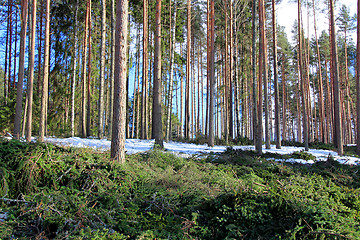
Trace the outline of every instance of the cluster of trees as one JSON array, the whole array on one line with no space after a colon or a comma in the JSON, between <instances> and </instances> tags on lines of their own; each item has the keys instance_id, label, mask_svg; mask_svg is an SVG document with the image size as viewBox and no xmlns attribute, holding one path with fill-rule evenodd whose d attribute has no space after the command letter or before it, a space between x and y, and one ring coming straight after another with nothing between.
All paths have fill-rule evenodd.
<instances>
[{"instance_id":1,"label":"cluster of trees","mask_svg":"<svg viewBox=\"0 0 360 240\"><path fill-rule=\"evenodd\" d=\"M210 0L129 0L55 0L20 1L2 0L1 5L2 13L0 21L6 30L0 41L4 47L4 68L0 71L1 91L1 104L12 111L14 126L5 126L18 138L24 135L29 142L33 133L38 135L41 142L45 135L97 136L101 139L105 137L112 137L112 157L124 159L124 138L155 138L156 146L163 147L163 138L169 140L173 138L190 139L205 136L210 146L214 145L215 137L222 138L225 142L246 137L254 140L257 151L261 152L264 139L266 148L270 148L270 142L275 140L277 149L281 147L281 140L304 142L307 150L310 141L333 142L341 155L343 144L355 143L359 135L359 68L359 50L349 36L355 30L356 17L350 15L347 6L341 6L339 15L335 17L333 0L320 3L313 0L298 1L298 18L293 28L293 39L289 40L282 27L276 23L276 4L280 1ZM329 20L329 30L317 34L316 13L320 8L325 9ZM304 27L304 18L314 17L314 25ZM310 36L309 30L315 30L315 36Z\"/></svg>"}]
</instances>

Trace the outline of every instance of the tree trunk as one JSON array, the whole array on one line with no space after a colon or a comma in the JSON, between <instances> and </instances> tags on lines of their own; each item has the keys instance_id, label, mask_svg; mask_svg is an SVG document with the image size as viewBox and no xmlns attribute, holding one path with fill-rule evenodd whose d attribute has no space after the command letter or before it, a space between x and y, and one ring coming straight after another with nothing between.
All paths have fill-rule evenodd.
<instances>
[{"instance_id":1,"label":"tree trunk","mask_svg":"<svg viewBox=\"0 0 360 240\"><path fill-rule=\"evenodd\" d=\"M305 151L308 151L309 149L308 125L307 118L308 118L307 114L306 101L306 97L305 88L306 90L305 81L305 77L303 71L303 61L302 56L303 52L302 43L302 35L301 24L302 20L301 15L301 4L300 0L298 0L298 63L300 74L301 89L302 95L303 125L303 133L304 137Z\"/></svg>"},{"instance_id":2,"label":"tree trunk","mask_svg":"<svg viewBox=\"0 0 360 240\"><path fill-rule=\"evenodd\" d=\"M256 0L253 0L252 11L252 70L253 90L253 130L254 142L255 148L258 153L261 153L262 149L261 148L262 144L261 143L262 140L259 139L258 132L258 121L257 115L258 117L257 100L257 90L256 69L256 62L257 64L256 57ZM260 141L260 145L258 142Z\"/></svg>"},{"instance_id":3,"label":"tree trunk","mask_svg":"<svg viewBox=\"0 0 360 240\"><path fill-rule=\"evenodd\" d=\"M277 50L277 36L276 23L275 4L275 0L272 0L272 10L273 38L273 54L274 74L274 84L275 104L275 133L276 147L277 149L281 149L281 144L280 125L280 117L279 96L278 75L278 71Z\"/></svg>"},{"instance_id":4,"label":"tree trunk","mask_svg":"<svg viewBox=\"0 0 360 240\"><path fill-rule=\"evenodd\" d=\"M339 155L343 155L343 141L341 121L341 112L340 97L339 74L338 62L336 41L335 26L334 5L333 0L329 0L330 2L331 32L331 36L332 40L331 44L332 52L333 64L334 86L334 113L336 137L336 143L337 151Z\"/></svg>"},{"instance_id":5,"label":"tree trunk","mask_svg":"<svg viewBox=\"0 0 360 240\"><path fill-rule=\"evenodd\" d=\"M87 79L88 77L87 84L87 99L86 124L86 129L87 137L91 136L91 89L92 69L92 63L91 65L92 59L91 61L92 53L92 17L91 13L92 9L92 0L89 0L89 11L88 20L89 26L88 31L89 29L88 38L88 63L87 61L88 67L88 72Z\"/></svg>"},{"instance_id":6,"label":"tree trunk","mask_svg":"<svg viewBox=\"0 0 360 240\"><path fill-rule=\"evenodd\" d=\"M211 22L210 27L210 57L210 70L210 87L209 114L209 121L208 128L209 126L208 137L208 146L213 147L214 145L214 121L215 99L215 83L216 85L215 78L215 19L214 12L215 10L214 5L214 1L216 0L210 0L211 2L210 18Z\"/></svg>"},{"instance_id":7,"label":"tree trunk","mask_svg":"<svg viewBox=\"0 0 360 240\"><path fill-rule=\"evenodd\" d=\"M102 0L102 4L101 27L101 46L100 53L101 51L100 62L100 74L99 95L99 106L98 135L99 138L102 139L104 138L104 96L105 66L105 54L106 32L106 0Z\"/></svg>"},{"instance_id":8,"label":"tree trunk","mask_svg":"<svg viewBox=\"0 0 360 240\"><path fill-rule=\"evenodd\" d=\"M142 75L142 95L141 116L141 139L147 139L147 127L148 129L146 118L146 109L148 98L147 100L147 95L148 73L148 0L143 0L143 61L142 68L143 66Z\"/></svg>"},{"instance_id":9,"label":"tree trunk","mask_svg":"<svg viewBox=\"0 0 360 240\"><path fill-rule=\"evenodd\" d=\"M83 51L82 56L83 54L82 65L82 112L81 117L82 125L81 123L82 129L82 137L85 138L87 137L86 118L86 105L87 101L86 86L86 72L87 52L87 47L88 31L89 25L88 27L89 19L89 14L90 0L87 0L86 8L85 25L84 35L83 46Z\"/></svg>"},{"instance_id":10,"label":"tree trunk","mask_svg":"<svg viewBox=\"0 0 360 240\"><path fill-rule=\"evenodd\" d=\"M26 39L27 26L28 10L28 0L22 0L21 3L21 34L20 32L21 37L19 61L19 72L17 90L16 105L16 109L14 125L14 136L16 139L20 139L21 124L22 116L22 112L23 90L24 68L25 61ZM11 71L9 69L9 77ZM11 59L9 56L10 61L11 63ZM11 47L11 43L10 41L10 45Z\"/></svg>"},{"instance_id":11,"label":"tree trunk","mask_svg":"<svg viewBox=\"0 0 360 240\"><path fill-rule=\"evenodd\" d=\"M173 24L171 31L171 45L170 68L170 72L169 91L169 101L167 115L166 130L166 134L165 136L166 138L167 143L171 137L171 117L173 89L174 68L174 63L175 43L176 17L177 13L176 2L174 4L174 14L172 22Z\"/></svg>"},{"instance_id":12,"label":"tree trunk","mask_svg":"<svg viewBox=\"0 0 360 240\"><path fill-rule=\"evenodd\" d=\"M123 163L125 162L125 135L126 129L126 97L127 65L128 31L128 0L117 0L116 13L116 25L115 48L114 77L113 120L112 129L111 152L111 158L120 162Z\"/></svg>"},{"instance_id":13,"label":"tree trunk","mask_svg":"<svg viewBox=\"0 0 360 240\"><path fill-rule=\"evenodd\" d=\"M77 20L79 4L79 0L77 0L75 8L75 12L74 39L74 43L73 64L72 82L71 101L71 136L74 137L75 129L75 94L76 80L77 70L76 72L77 62L77 57L76 53L78 46L78 39L77 30L78 20Z\"/></svg>"},{"instance_id":14,"label":"tree trunk","mask_svg":"<svg viewBox=\"0 0 360 240\"><path fill-rule=\"evenodd\" d=\"M357 123L356 127L357 137L357 153L360 157L360 0L358 0L357 4L358 9L357 12L357 56L356 54L357 59L356 84L357 91L356 89L357 101L357 105L356 103L357 109Z\"/></svg>"},{"instance_id":15,"label":"tree trunk","mask_svg":"<svg viewBox=\"0 0 360 240\"><path fill-rule=\"evenodd\" d=\"M185 138L190 138L190 70L191 72L190 66L191 46L191 0L188 0L187 3L187 52L186 73L186 81L185 102Z\"/></svg>"},{"instance_id":16,"label":"tree trunk","mask_svg":"<svg viewBox=\"0 0 360 240\"><path fill-rule=\"evenodd\" d=\"M29 76L27 86L27 94L28 102L26 128L26 138L27 142L31 142L32 126L32 114L33 96L33 92L34 72L34 68L35 48L35 44L36 22L36 14L37 0L33 0L32 5L31 29L31 31L30 35L31 35L29 63L29 73L28 71Z\"/></svg>"},{"instance_id":17,"label":"tree trunk","mask_svg":"<svg viewBox=\"0 0 360 240\"><path fill-rule=\"evenodd\" d=\"M48 104L48 96L49 74L49 70L50 48L49 44L50 40L50 0L46 0L46 6L45 27L45 34L44 53L44 57L43 78L43 85L42 89L41 106L40 121L40 125L39 127L40 131L39 142L43 142L46 129L47 108Z\"/></svg>"},{"instance_id":18,"label":"tree trunk","mask_svg":"<svg viewBox=\"0 0 360 240\"><path fill-rule=\"evenodd\" d=\"M155 39L154 37L155 42L154 55L154 71L153 94L153 101L152 122L152 136L155 140L155 147L163 148L162 123L162 115L161 98L162 94L161 77L161 0L156 0L156 17L155 19L156 23Z\"/></svg>"},{"instance_id":19,"label":"tree trunk","mask_svg":"<svg viewBox=\"0 0 360 240\"><path fill-rule=\"evenodd\" d=\"M115 32L116 34L115 27L116 22L115 15L115 0L111 0L112 7L111 8L111 44L110 49L111 53L110 80L110 91L109 112L109 121L108 125L109 131L108 135L111 136L112 132L113 111L114 83L114 76L115 68L114 70L115 62Z\"/></svg>"}]
</instances>

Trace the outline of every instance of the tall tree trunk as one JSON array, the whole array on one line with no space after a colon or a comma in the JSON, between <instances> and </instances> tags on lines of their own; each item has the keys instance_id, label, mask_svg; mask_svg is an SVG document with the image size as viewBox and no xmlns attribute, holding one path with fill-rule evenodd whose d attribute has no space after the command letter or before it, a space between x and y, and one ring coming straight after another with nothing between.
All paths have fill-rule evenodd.
<instances>
[{"instance_id":1,"label":"tall tree trunk","mask_svg":"<svg viewBox=\"0 0 360 240\"><path fill-rule=\"evenodd\" d=\"M357 109L357 123L356 127L357 137L357 153L360 157L360 0L358 0L357 5L358 5L357 14L357 56L356 85L357 91L356 89L357 101L357 105L356 103Z\"/></svg>"},{"instance_id":2,"label":"tall tree trunk","mask_svg":"<svg viewBox=\"0 0 360 240\"><path fill-rule=\"evenodd\" d=\"M322 76L322 72L320 56L320 51L317 34L316 20L315 5L315 0L313 0L313 6L314 24L315 36L318 65L318 81L319 91L318 95L319 111L319 123L320 141L326 143L325 132L325 117L324 98L324 94Z\"/></svg>"},{"instance_id":3,"label":"tall tree trunk","mask_svg":"<svg viewBox=\"0 0 360 240\"><path fill-rule=\"evenodd\" d=\"M102 139L104 138L104 96L105 66L105 54L106 32L106 0L102 0L102 5L101 26L101 48L100 53L101 51L100 62L100 74L99 95L99 106L98 135L99 138Z\"/></svg>"},{"instance_id":4,"label":"tall tree trunk","mask_svg":"<svg viewBox=\"0 0 360 240\"><path fill-rule=\"evenodd\" d=\"M175 43L175 36L176 18L177 10L176 5L177 3L175 1L174 6L174 11L173 22L172 20L173 25L171 29L171 44L170 48L171 48L170 64L170 68L169 95L169 101L167 113L166 132L165 136L167 143L171 137L171 116L172 104L173 88L174 68L174 63Z\"/></svg>"},{"instance_id":5,"label":"tall tree trunk","mask_svg":"<svg viewBox=\"0 0 360 240\"><path fill-rule=\"evenodd\" d=\"M39 142L43 142L46 129L47 108L48 104L48 96L49 74L49 68L50 52L50 48L49 44L50 40L50 0L46 0L46 6L45 27L45 33L44 54L43 79L42 93L41 102L40 125L39 127L40 131Z\"/></svg>"},{"instance_id":6,"label":"tall tree trunk","mask_svg":"<svg viewBox=\"0 0 360 240\"><path fill-rule=\"evenodd\" d=\"M87 101L86 86L86 72L87 52L87 46L88 32L89 24L90 0L87 0L86 8L85 25L84 36L83 45L83 49L82 58L83 56L82 63L82 112L81 117L82 125L81 123L82 129L82 137L85 138L87 137L86 118L86 105Z\"/></svg>"},{"instance_id":7,"label":"tall tree trunk","mask_svg":"<svg viewBox=\"0 0 360 240\"><path fill-rule=\"evenodd\" d=\"M9 43L10 25L10 16L11 12L10 8L10 4L8 4L7 17L7 26L6 39L5 56L4 81L4 104L8 103L7 102L8 92L9 91L8 86L7 68L7 65L10 60L9 60L8 56L8 52L10 43Z\"/></svg>"},{"instance_id":8,"label":"tall tree trunk","mask_svg":"<svg viewBox=\"0 0 360 240\"><path fill-rule=\"evenodd\" d=\"M258 116L257 129L257 140L258 138L256 150L257 149L257 154L261 154L262 152L263 126L262 127L263 119L263 99L262 88L264 75L266 75L264 67L265 62L266 64L265 47L265 35L264 37L265 31L264 6L264 2L263 0L259 0L259 14L260 36L259 57L259 77L257 89L258 93L258 104L257 108L258 112L257 118ZM267 78L267 76L264 77ZM267 102L264 103L267 104Z\"/></svg>"},{"instance_id":9,"label":"tall tree trunk","mask_svg":"<svg viewBox=\"0 0 360 240\"><path fill-rule=\"evenodd\" d=\"M76 80L77 70L76 72L77 64L77 57L76 53L78 46L78 37L77 32L78 22L77 15L78 17L79 0L77 0L75 8L75 12L74 39L74 43L73 64L72 82L71 101L71 136L74 137L75 129L75 94Z\"/></svg>"},{"instance_id":10,"label":"tall tree trunk","mask_svg":"<svg viewBox=\"0 0 360 240\"><path fill-rule=\"evenodd\" d=\"M272 0L272 10L273 38L273 54L274 74L274 84L275 104L275 133L276 147L277 149L281 149L281 144L280 125L280 117L279 96L278 75L278 71L277 50L277 38L276 21L275 4L275 0Z\"/></svg>"},{"instance_id":11,"label":"tall tree trunk","mask_svg":"<svg viewBox=\"0 0 360 240\"><path fill-rule=\"evenodd\" d=\"M191 0L187 0L187 52L186 73L186 81L185 102L185 138L190 138L190 70L191 72L190 66L191 46Z\"/></svg>"},{"instance_id":12,"label":"tall tree trunk","mask_svg":"<svg viewBox=\"0 0 360 240\"><path fill-rule=\"evenodd\" d=\"M142 68L143 66L142 73L142 95L141 116L141 139L146 139L147 137L147 129L148 127L146 119L147 111L146 113L146 108L148 99L147 94L148 74L149 74L148 69L148 0L143 0L143 61Z\"/></svg>"},{"instance_id":13,"label":"tall tree trunk","mask_svg":"<svg viewBox=\"0 0 360 240\"><path fill-rule=\"evenodd\" d=\"M156 16L155 20L156 28L155 34L154 63L154 73L153 92L153 96L152 131L152 136L155 140L155 146L163 149L162 122L162 115L161 98L162 94L161 77L161 0L156 0Z\"/></svg>"},{"instance_id":14,"label":"tall tree trunk","mask_svg":"<svg viewBox=\"0 0 360 240\"><path fill-rule=\"evenodd\" d=\"M8 74L8 85L9 97L10 95L12 90L10 89L12 88L11 83L11 78L12 60L12 52L13 34L13 26L12 22L13 18L13 0L9 0L10 13L9 18L9 29L10 33L9 40L9 51L8 49L9 54L8 59L9 59ZM24 3L24 0L21 0L21 5L22 7ZM20 45L20 55L22 50ZM20 39L25 41L25 39L22 38ZM20 64L20 58L19 60L19 66ZM26 13L26 18L28 17ZM28 1L26 1L27 3L28 6ZM26 37L26 32L25 35ZM20 65L19 68L20 70ZM23 11L22 9L21 11ZM28 11L27 9L26 11ZM27 25L27 22L26 23ZM21 27L22 29L22 26ZM21 43L20 44L21 46ZM16 53L15 54L16 56ZM20 75L20 72L19 73Z\"/></svg>"},{"instance_id":15,"label":"tall tree trunk","mask_svg":"<svg viewBox=\"0 0 360 240\"><path fill-rule=\"evenodd\" d=\"M270 135L269 110L269 106L268 87L268 66L267 68L268 63L267 58L268 60L267 47L266 26L266 11L264 1L263 2L262 10L264 25L261 29L263 38L262 40L263 50L263 61L260 65L260 67L262 63L263 68L264 90L264 107L265 127L265 145L266 149L270 149Z\"/></svg>"},{"instance_id":16,"label":"tall tree trunk","mask_svg":"<svg viewBox=\"0 0 360 240\"><path fill-rule=\"evenodd\" d=\"M111 148L111 158L120 162L123 163L125 162L125 158L126 116L126 94L127 68L128 28L128 0L117 0L116 13L116 29L115 46L114 79L113 116Z\"/></svg>"},{"instance_id":17,"label":"tall tree trunk","mask_svg":"<svg viewBox=\"0 0 360 240\"><path fill-rule=\"evenodd\" d=\"M337 51L336 41L335 26L334 5L333 0L328 0L330 1L331 33L332 42L331 49L332 47L333 69L333 73L334 77L333 81L334 85L334 113L336 137L336 143L337 151L339 155L343 155L343 141L341 121L341 112L340 97L339 74L338 62Z\"/></svg>"},{"instance_id":18,"label":"tall tree trunk","mask_svg":"<svg viewBox=\"0 0 360 240\"><path fill-rule=\"evenodd\" d=\"M360 0L358 0L357 23L357 39L356 58L356 100L357 98L356 107L356 114L357 118L356 131L356 138L357 146L356 151L359 156L360 156Z\"/></svg>"},{"instance_id":19,"label":"tall tree trunk","mask_svg":"<svg viewBox=\"0 0 360 240\"><path fill-rule=\"evenodd\" d=\"M253 90L253 129L254 143L257 153L261 153L262 149L261 148L262 145L261 140L258 135L258 121L257 115L258 117L257 100L257 90L256 69L256 62L257 64L256 57L256 0L253 0L252 11L252 70Z\"/></svg>"},{"instance_id":20,"label":"tall tree trunk","mask_svg":"<svg viewBox=\"0 0 360 240\"><path fill-rule=\"evenodd\" d=\"M88 20L89 26L88 31L89 29L88 38L88 65L88 72L87 79L88 77L87 84L87 102L86 107L87 105L86 118L86 129L87 137L91 136L91 89L92 69L92 38L92 13L91 15L92 7L92 0L89 0L89 11Z\"/></svg>"},{"instance_id":21,"label":"tall tree trunk","mask_svg":"<svg viewBox=\"0 0 360 240\"><path fill-rule=\"evenodd\" d=\"M34 70L35 48L35 44L36 22L36 14L37 0L33 0L32 5L31 29L31 31L30 35L31 35L29 63L29 76L27 86L27 94L28 102L26 128L26 138L27 142L31 142L32 126L32 116L33 94L33 90L34 74Z\"/></svg>"},{"instance_id":22,"label":"tall tree trunk","mask_svg":"<svg viewBox=\"0 0 360 240\"><path fill-rule=\"evenodd\" d=\"M306 97L305 88L306 90L305 81L305 77L303 71L303 61L302 56L303 52L302 43L302 31L301 24L302 20L301 15L301 4L300 0L298 0L298 64L300 73L300 77L302 97L302 103L303 109L302 107L303 113L303 128L304 132L303 133L304 137L305 151L309 151L309 146L308 127L308 123L307 118L308 120L306 104Z\"/></svg>"},{"instance_id":23,"label":"tall tree trunk","mask_svg":"<svg viewBox=\"0 0 360 240\"><path fill-rule=\"evenodd\" d=\"M111 136L112 128L113 114L113 110L114 90L114 76L115 68L114 70L115 62L115 33L116 35L115 26L116 22L115 15L115 0L111 0L111 43L110 47L111 55L110 74L110 79L109 77L110 85L110 93L109 110L108 108L109 114L109 121L108 125L109 131L108 135Z\"/></svg>"},{"instance_id":24,"label":"tall tree trunk","mask_svg":"<svg viewBox=\"0 0 360 240\"><path fill-rule=\"evenodd\" d=\"M215 78L215 21L214 10L215 12L214 1L216 0L210 0L211 2L210 18L211 22L210 27L210 57L210 70L210 90L209 95L210 93L209 108L209 118L208 116L209 121L208 125L209 129L208 134L208 146L213 147L214 145L214 123L215 97L215 83L216 85Z\"/></svg>"},{"instance_id":25,"label":"tall tree trunk","mask_svg":"<svg viewBox=\"0 0 360 240\"><path fill-rule=\"evenodd\" d=\"M20 48L19 63L19 73L17 89L16 106L15 118L14 125L14 136L16 139L20 139L21 124L22 116L22 112L23 90L24 68L25 61L26 35L27 29L28 7L28 1L26 0L22 0L21 3L21 34L20 32L21 38ZM9 69L9 77L11 71ZM11 57L10 59L9 57L10 61L11 63ZM11 47L11 43L10 41L10 45Z\"/></svg>"}]
</instances>

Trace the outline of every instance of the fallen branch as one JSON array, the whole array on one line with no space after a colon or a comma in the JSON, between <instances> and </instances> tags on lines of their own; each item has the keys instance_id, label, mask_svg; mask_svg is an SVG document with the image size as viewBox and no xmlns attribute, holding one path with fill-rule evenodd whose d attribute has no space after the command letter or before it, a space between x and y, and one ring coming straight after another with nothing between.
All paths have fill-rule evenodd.
<instances>
[{"instance_id":1,"label":"fallen branch","mask_svg":"<svg viewBox=\"0 0 360 240\"><path fill-rule=\"evenodd\" d=\"M13 199L5 198L0 198L0 200L8 202L24 203L30 203L28 204L32 203L31 204L35 202L32 202L24 200Z\"/></svg>"}]
</instances>

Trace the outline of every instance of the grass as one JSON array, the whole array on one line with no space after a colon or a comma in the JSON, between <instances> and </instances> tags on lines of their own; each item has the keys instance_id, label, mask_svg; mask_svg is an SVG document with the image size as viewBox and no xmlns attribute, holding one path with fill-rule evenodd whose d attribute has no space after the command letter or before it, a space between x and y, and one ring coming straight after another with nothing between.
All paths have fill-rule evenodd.
<instances>
[{"instance_id":1,"label":"grass","mask_svg":"<svg viewBox=\"0 0 360 240\"><path fill-rule=\"evenodd\" d=\"M311 165L291 164L267 161L268 155L257 156L254 152L229 149L224 154L211 154L204 158L180 158L170 153L154 150L140 154L128 155L126 163L122 165L109 159L109 153L100 153L89 150L56 147L48 144L29 144L16 141L0 140L0 213L6 213L7 217L0 220L0 239L7 239L261 239L360 239L359 223L360 211L359 189L360 183L358 166L341 165L332 159Z\"/></svg>"}]
</instances>

